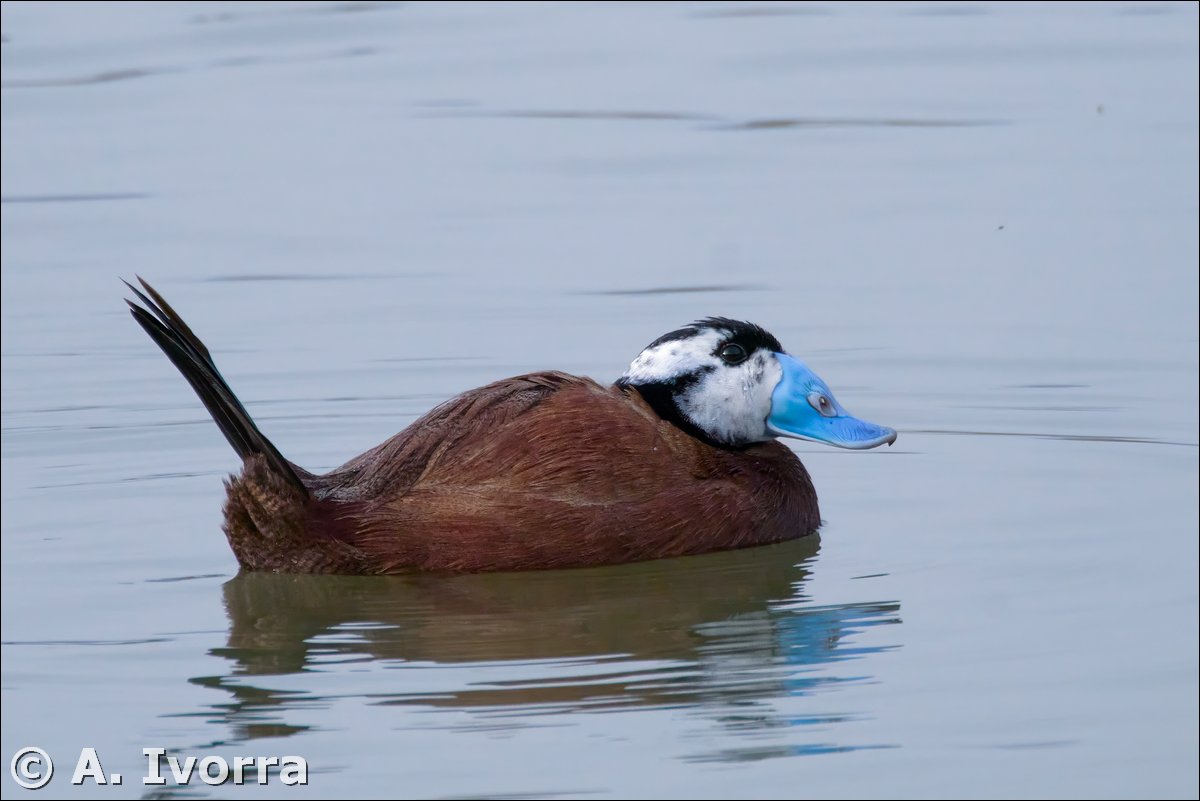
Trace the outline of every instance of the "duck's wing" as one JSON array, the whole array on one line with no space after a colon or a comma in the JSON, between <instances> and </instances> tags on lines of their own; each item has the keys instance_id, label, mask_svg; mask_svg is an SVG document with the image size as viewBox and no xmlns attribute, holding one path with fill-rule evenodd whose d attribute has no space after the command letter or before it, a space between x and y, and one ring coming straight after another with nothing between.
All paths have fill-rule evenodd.
<instances>
[{"instance_id":1,"label":"duck's wing","mask_svg":"<svg viewBox=\"0 0 1200 801\"><path fill-rule=\"evenodd\" d=\"M500 431L567 386L589 386L599 389L593 382L559 373L538 373L501 381L458 396L436 408L401 433L326 475L306 474L304 493L288 483L258 453L247 456L241 473L228 479L224 529L241 566L252 569L290 572L379 573L379 556L359 547L360 540L371 531L372 517L394 500L406 497L430 472L462 459L495 431ZM410 534L420 536L415 528Z\"/></svg>"},{"instance_id":2,"label":"duck's wing","mask_svg":"<svg viewBox=\"0 0 1200 801\"><path fill-rule=\"evenodd\" d=\"M397 434L332 471L313 480L314 493L321 499L337 502L377 501L401 497L432 471L457 464L468 454L477 452L514 421L523 417L549 397L569 388L601 389L594 381L560 372L535 373L509 378L463 393L439 405Z\"/></svg>"}]
</instances>

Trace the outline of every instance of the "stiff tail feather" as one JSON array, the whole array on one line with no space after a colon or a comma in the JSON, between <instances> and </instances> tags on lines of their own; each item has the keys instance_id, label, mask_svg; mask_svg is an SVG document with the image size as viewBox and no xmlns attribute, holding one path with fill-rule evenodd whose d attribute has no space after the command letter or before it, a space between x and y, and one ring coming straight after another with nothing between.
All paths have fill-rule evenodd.
<instances>
[{"instance_id":1,"label":"stiff tail feather","mask_svg":"<svg viewBox=\"0 0 1200 801\"><path fill-rule=\"evenodd\" d=\"M139 276L138 280L144 289L145 294L128 282L124 282L146 308L126 299L134 318L162 350L193 388L230 444L243 460L254 454L262 454L273 471L293 485L307 498L308 492L293 466L259 430L246 410L219 372L208 350L190 328L158 292Z\"/></svg>"}]
</instances>

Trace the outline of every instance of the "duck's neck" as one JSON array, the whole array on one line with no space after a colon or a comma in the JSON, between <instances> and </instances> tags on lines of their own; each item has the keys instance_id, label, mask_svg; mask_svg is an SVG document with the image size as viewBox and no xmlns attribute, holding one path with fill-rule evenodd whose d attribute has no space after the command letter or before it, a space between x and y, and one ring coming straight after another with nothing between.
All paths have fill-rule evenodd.
<instances>
[{"instance_id":1,"label":"duck's neck","mask_svg":"<svg viewBox=\"0 0 1200 801\"><path fill-rule=\"evenodd\" d=\"M693 437L711 446L727 450L739 450L725 443L715 440L706 432L691 421L680 409L676 399L677 394L686 389L690 382L686 376L667 382L659 382L635 384L622 377L615 384L627 393L636 391L658 416Z\"/></svg>"}]
</instances>

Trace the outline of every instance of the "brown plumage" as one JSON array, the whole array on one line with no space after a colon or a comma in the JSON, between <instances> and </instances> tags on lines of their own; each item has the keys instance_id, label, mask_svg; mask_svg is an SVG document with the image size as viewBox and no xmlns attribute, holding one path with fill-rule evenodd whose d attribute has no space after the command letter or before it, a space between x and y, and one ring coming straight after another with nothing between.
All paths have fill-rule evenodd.
<instances>
[{"instance_id":1,"label":"brown plumage","mask_svg":"<svg viewBox=\"0 0 1200 801\"><path fill-rule=\"evenodd\" d=\"M605 387L591 380L558 372L541 372L507 379L464 393L442 404L393 437L325 475L315 475L287 461L260 432L219 373L207 349L153 288L143 281L144 293L131 286L145 307L129 302L133 315L185 376L243 461L242 473L228 478L224 530L242 568L283 572L373 574L418 571L490 571L602 565L730 549L788 540L814 532L820 523L815 489L803 465L790 449L773 440L736 447L721 447L663 417L635 387L621 384Z\"/></svg>"}]
</instances>

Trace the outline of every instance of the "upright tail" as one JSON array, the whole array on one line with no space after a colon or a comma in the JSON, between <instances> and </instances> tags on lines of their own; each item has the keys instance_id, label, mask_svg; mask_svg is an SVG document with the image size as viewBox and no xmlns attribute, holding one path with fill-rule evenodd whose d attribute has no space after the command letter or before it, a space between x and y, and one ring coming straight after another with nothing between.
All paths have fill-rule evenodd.
<instances>
[{"instance_id":1,"label":"upright tail","mask_svg":"<svg viewBox=\"0 0 1200 801\"><path fill-rule=\"evenodd\" d=\"M273 471L297 488L307 497L308 491L291 464L261 432L216 367L207 348L159 293L144 280L137 277L146 294L125 282L146 308L126 299L134 318L163 351L193 388L228 441L243 460L254 454L262 454Z\"/></svg>"}]
</instances>

